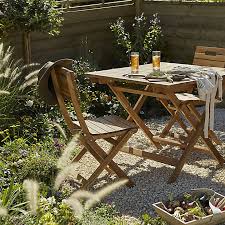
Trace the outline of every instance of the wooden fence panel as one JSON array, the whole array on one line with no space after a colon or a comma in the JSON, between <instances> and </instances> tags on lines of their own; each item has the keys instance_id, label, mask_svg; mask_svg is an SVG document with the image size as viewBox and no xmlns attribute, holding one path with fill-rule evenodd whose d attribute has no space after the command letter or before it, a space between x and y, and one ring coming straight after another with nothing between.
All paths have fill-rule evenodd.
<instances>
[{"instance_id":1,"label":"wooden fence panel","mask_svg":"<svg viewBox=\"0 0 225 225\"><path fill-rule=\"evenodd\" d=\"M98 63L101 67L109 67L113 66L113 53L114 49L112 45L113 37L109 27L111 23L115 22L118 17L123 17L130 25L134 17L140 8L142 8L146 16L150 17L153 13L158 13L160 17L165 40L167 44L166 48L170 61L188 63L192 62L195 49L195 46L200 45L221 47L225 48L225 13L225 4L213 3L190 3L151 1L135 0L136 4L136 9L133 1L128 0L107 2L102 3L102 0L92 2L89 6L85 5L77 7L70 3L69 8L64 12L64 23L61 34L56 37L52 37L37 33L32 33L32 61L44 63L45 61L58 59L64 57L75 57L85 51L85 45L86 39L88 48L94 52L95 58ZM20 35L16 34L12 39L18 57L22 57L22 44Z\"/></svg>"},{"instance_id":2,"label":"wooden fence panel","mask_svg":"<svg viewBox=\"0 0 225 225\"><path fill-rule=\"evenodd\" d=\"M167 50L170 56L170 60L173 61L185 63L192 63L195 49L196 45L210 46L221 47L225 48L225 25L224 21L225 17L225 4L221 3L213 3L179 2L145 1L144 5L144 9L145 15L150 16L154 13L158 13L160 17L163 29L165 41L167 42Z\"/></svg>"},{"instance_id":3,"label":"wooden fence panel","mask_svg":"<svg viewBox=\"0 0 225 225\"><path fill-rule=\"evenodd\" d=\"M116 5L105 4L105 6L100 8L83 10L64 12L64 24L61 32L59 36L53 37L38 33L32 33L31 39L32 53L32 61L43 63L49 60L55 60L63 57L74 58L82 54L82 52L86 52L86 47L87 47L94 52L95 59L101 67L111 67L113 64L113 44L112 46L113 38L112 33L109 28L111 23L115 22L118 17L123 17L129 22L134 16L135 9L134 8L134 4L130 1L126 1L128 4ZM15 47L16 53L18 57L22 57L22 43L20 39L21 34L16 34L12 38L12 43Z\"/></svg>"}]
</instances>

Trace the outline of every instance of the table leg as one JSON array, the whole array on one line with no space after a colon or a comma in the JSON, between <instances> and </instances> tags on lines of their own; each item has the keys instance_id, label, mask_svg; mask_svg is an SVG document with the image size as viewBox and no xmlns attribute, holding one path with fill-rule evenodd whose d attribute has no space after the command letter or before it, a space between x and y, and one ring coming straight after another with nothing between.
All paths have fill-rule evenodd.
<instances>
[{"instance_id":1,"label":"table leg","mask_svg":"<svg viewBox=\"0 0 225 225\"><path fill-rule=\"evenodd\" d=\"M157 148L161 148L161 147L160 143L156 142L153 138L153 135L149 129L145 124L143 121L134 110L131 106L127 99L122 92L116 89L117 88L110 84L108 84L108 85L113 92L116 96L118 100L119 100L121 104L124 108L129 114L142 131L143 131L155 146Z\"/></svg>"},{"instance_id":2,"label":"table leg","mask_svg":"<svg viewBox=\"0 0 225 225\"><path fill-rule=\"evenodd\" d=\"M139 113L142 107L148 96L142 94L137 101L133 109L136 113ZM129 115L127 119L128 121L132 121L133 120L131 116ZM147 91L151 88L149 87L151 86L147 85L144 90Z\"/></svg>"},{"instance_id":3,"label":"table leg","mask_svg":"<svg viewBox=\"0 0 225 225\"><path fill-rule=\"evenodd\" d=\"M175 122L179 122L178 123L183 130L188 134L189 134L189 132L186 125L185 124L180 117L179 112L179 110L175 111L169 108L169 104L167 100L161 99L160 100L160 101L167 110L171 115L172 118L170 119L172 120L170 125L169 125L170 127L166 134L164 135L168 134L169 131ZM174 122L172 125L172 121Z\"/></svg>"},{"instance_id":4,"label":"table leg","mask_svg":"<svg viewBox=\"0 0 225 225\"><path fill-rule=\"evenodd\" d=\"M203 116L199 125L195 131L195 132L192 133L190 137L190 140L181 157L178 163L175 168L175 169L168 182L170 183L175 182L181 171L188 157L191 153L193 148L197 141L204 126L204 116Z\"/></svg>"},{"instance_id":5,"label":"table leg","mask_svg":"<svg viewBox=\"0 0 225 225\"><path fill-rule=\"evenodd\" d=\"M182 112L186 119L188 120L195 130L196 131L201 127L200 131L200 135L198 137L200 136L203 140L209 149L213 154L220 164L221 165L225 164L224 163L224 159L223 158L213 144L211 139L207 138L204 137L203 129L204 125L204 120L205 116L204 113L199 117L197 121L191 116L191 112L186 104L182 104L176 97L174 93L168 93L169 96L172 103L176 108L178 111ZM192 142L192 137L190 134L187 142L188 143ZM203 124L203 125L201 124L202 122ZM203 123L202 121L203 118ZM193 133L195 133L194 131Z\"/></svg>"}]
</instances>

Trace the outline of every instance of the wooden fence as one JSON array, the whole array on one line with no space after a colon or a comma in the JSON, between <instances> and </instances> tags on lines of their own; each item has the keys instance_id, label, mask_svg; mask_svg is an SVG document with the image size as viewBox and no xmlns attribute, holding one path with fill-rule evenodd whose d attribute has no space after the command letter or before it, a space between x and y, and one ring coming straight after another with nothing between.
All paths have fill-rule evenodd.
<instances>
[{"instance_id":1,"label":"wooden fence","mask_svg":"<svg viewBox=\"0 0 225 225\"><path fill-rule=\"evenodd\" d=\"M93 51L93 61L95 61L102 67L109 67L113 66L113 36L109 27L120 16L126 19L130 23L135 13L135 8L133 2L134 1L127 0L119 2L107 2L101 7L95 5L95 4L83 7L81 6L67 10L64 13L64 22L59 36L53 37L38 33L32 33L31 38L32 61L42 63L51 60L56 60L65 57L74 59L79 56L85 56L89 54L88 50ZM12 43L15 47L15 50L18 57L22 57L22 39L20 34L17 34L12 37Z\"/></svg>"},{"instance_id":2,"label":"wooden fence","mask_svg":"<svg viewBox=\"0 0 225 225\"><path fill-rule=\"evenodd\" d=\"M80 0L83 1L88 1L88 5L74 5L74 0L62 0L59 7L64 9L64 22L60 36L55 37L51 37L37 33L32 34L32 60L35 62L44 62L48 60L55 60L64 57L69 57L74 58L79 55L86 54L88 49L93 51L94 58L101 67L109 67L113 66L113 37L109 27L111 23L115 22L118 17L123 17L130 25L135 15L139 15L143 12L150 17L153 13L158 13L161 20L166 46L166 50L169 56L170 61L189 63L192 61L195 48L198 45L225 47L225 26L224 22L225 18L225 4L221 3L198 3L188 2L184 3L180 2L135 0L135 5L132 0L116 1L107 2L100 0ZM18 33L12 39L18 57L22 57L22 45Z\"/></svg>"},{"instance_id":3,"label":"wooden fence","mask_svg":"<svg viewBox=\"0 0 225 225\"><path fill-rule=\"evenodd\" d=\"M172 61L187 63L191 63L193 59L194 52L197 45L209 46L213 46L225 48L225 22L224 24L225 16L225 3L207 3L201 2L197 3L191 2L181 2L151 1L145 1L143 9L145 13L145 15L150 16L154 13L158 13L160 18L163 30L164 35L164 39L167 45L166 49L169 54L171 62Z\"/></svg>"}]
</instances>

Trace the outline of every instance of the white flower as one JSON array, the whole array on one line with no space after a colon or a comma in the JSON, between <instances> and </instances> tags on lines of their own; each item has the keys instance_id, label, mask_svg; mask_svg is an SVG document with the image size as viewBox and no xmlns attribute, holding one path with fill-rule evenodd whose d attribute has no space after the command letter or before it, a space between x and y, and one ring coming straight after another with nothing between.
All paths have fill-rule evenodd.
<instances>
[{"instance_id":1,"label":"white flower","mask_svg":"<svg viewBox=\"0 0 225 225\"><path fill-rule=\"evenodd\" d=\"M25 105L25 106L32 107L33 105L33 101L32 100L28 100Z\"/></svg>"},{"instance_id":2,"label":"white flower","mask_svg":"<svg viewBox=\"0 0 225 225\"><path fill-rule=\"evenodd\" d=\"M47 198L48 203L52 205L56 204L56 201L54 196Z\"/></svg>"},{"instance_id":3,"label":"white flower","mask_svg":"<svg viewBox=\"0 0 225 225\"><path fill-rule=\"evenodd\" d=\"M52 210L54 215L57 215L58 214L58 210L55 206Z\"/></svg>"}]
</instances>

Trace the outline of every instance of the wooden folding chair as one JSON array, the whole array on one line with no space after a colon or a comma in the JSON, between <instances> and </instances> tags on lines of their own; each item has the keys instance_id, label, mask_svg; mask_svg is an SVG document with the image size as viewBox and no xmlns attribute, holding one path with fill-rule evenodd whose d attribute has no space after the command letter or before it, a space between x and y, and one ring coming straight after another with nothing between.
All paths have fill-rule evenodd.
<instances>
[{"instance_id":1,"label":"wooden folding chair","mask_svg":"<svg viewBox=\"0 0 225 225\"><path fill-rule=\"evenodd\" d=\"M196 49L193 62L194 65L206 66L215 67L219 67L224 68L225 66L225 50L224 48L210 47L201 46L197 46Z\"/></svg>"},{"instance_id":2,"label":"wooden folding chair","mask_svg":"<svg viewBox=\"0 0 225 225\"><path fill-rule=\"evenodd\" d=\"M193 90L188 90L188 92L180 93L175 94L173 102L171 101L160 99L161 102L170 114L171 118L164 128L159 137L164 137L168 135L173 125L177 122L184 131L186 132L187 136L182 138L189 144L184 147L184 152L179 162L179 163L170 179L170 183L171 182L175 181L183 166L188 156L191 152L200 137L206 145L208 147L199 149L200 150L205 151L212 154L218 161L223 166L224 160L215 147L212 142L212 141L216 144L221 145L222 143L217 137L213 131L209 130L209 138L205 138L203 133L204 119L204 111L202 114L197 111L196 106L204 105L204 101L203 101L196 95L192 94ZM225 49L220 48L197 46L193 62L194 65L206 66L215 67L225 67ZM182 116L184 116L191 126L189 129L182 119Z\"/></svg>"},{"instance_id":3,"label":"wooden folding chair","mask_svg":"<svg viewBox=\"0 0 225 225\"><path fill-rule=\"evenodd\" d=\"M225 66L225 48L209 47L201 46L197 46L196 49L194 56L193 63L195 65L224 68ZM191 93L194 90L190 90L189 93L180 93L176 94L176 96L181 103L186 105L191 112L194 120L199 121L201 116L197 111L196 112L195 106L203 105L204 103L199 97ZM174 106L171 107L169 104L164 102L164 107L166 103L167 105L166 107L171 115L172 116L169 123L168 124L164 129L164 130L161 135L166 135L169 131L172 126L173 126L174 122L178 122L183 129L188 133L187 127L182 122L178 115L179 114L176 110ZM216 136L214 132L210 131L209 132L209 136L213 139L216 144L221 144L221 142ZM168 109L169 106L170 109Z\"/></svg>"},{"instance_id":4,"label":"wooden folding chair","mask_svg":"<svg viewBox=\"0 0 225 225\"><path fill-rule=\"evenodd\" d=\"M106 116L98 118L85 120L82 114L80 107L79 96L76 81L76 77L73 71L70 70L63 67L55 66L51 71L51 76L53 84L59 107L61 112L64 117L66 123L72 134L78 133L76 131L81 131L80 140L84 147L79 154L75 157L74 161L79 161L88 150L100 164L97 168L88 179L84 179L80 187L85 189L89 187L101 173L104 169L109 172L113 172L119 177L128 179L127 186L132 187L134 184L128 177L113 160L113 159L120 150L126 143L131 136L138 130L137 126L133 123L125 120L115 115L111 116ZM70 116L65 105L65 99L71 100L77 117L77 121L72 121ZM103 150L95 140L103 139L112 144L112 147L108 154Z\"/></svg>"}]
</instances>

